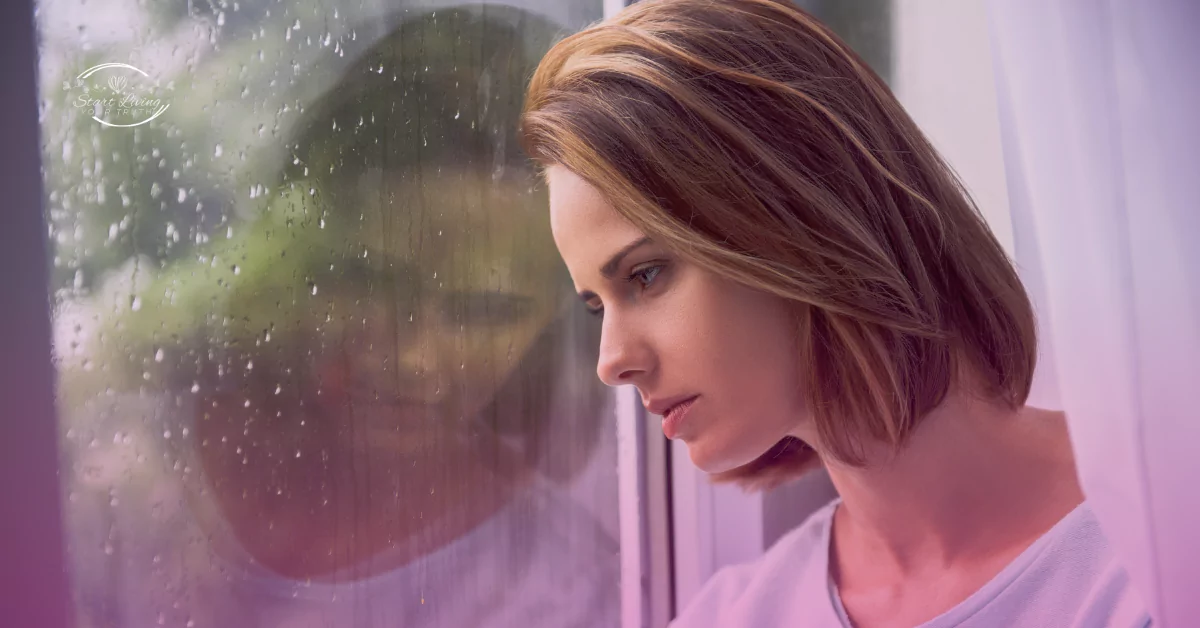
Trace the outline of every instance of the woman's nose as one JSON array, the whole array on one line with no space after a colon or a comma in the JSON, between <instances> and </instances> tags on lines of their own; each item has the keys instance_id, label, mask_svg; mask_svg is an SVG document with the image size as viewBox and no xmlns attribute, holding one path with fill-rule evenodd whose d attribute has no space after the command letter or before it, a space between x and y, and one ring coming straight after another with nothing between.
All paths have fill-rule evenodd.
<instances>
[{"instance_id":1,"label":"woman's nose","mask_svg":"<svg viewBox=\"0 0 1200 628\"><path fill-rule=\"evenodd\" d=\"M651 354L647 345L638 332L627 325L623 325L613 316L606 316L602 329L597 370L597 375L606 385L614 387L629 384L636 384L642 375L649 371Z\"/></svg>"},{"instance_id":2,"label":"woman's nose","mask_svg":"<svg viewBox=\"0 0 1200 628\"><path fill-rule=\"evenodd\" d=\"M358 366L356 375L360 383L379 393L417 402L435 402L450 389L441 382L441 362L448 358L439 340L444 334L432 306L414 307L370 307L361 330L362 338L356 347L358 354L347 357Z\"/></svg>"},{"instance_id":3,"label":"woman's nose","mask_svg":"<svg viewBox=\"0 0 1200 628\"><path fill-rule=\"evenodd\" d=\"M429 307L414 313L411 317L403 316L397 321L396 348L398 379L405 387L401 394L420 401L429 402L437 401L447 392L448 386L443 386L440 380L442 374L441 363L447 358L439 340L444 335L434 307Z\"/></svg>"}]
</instances>

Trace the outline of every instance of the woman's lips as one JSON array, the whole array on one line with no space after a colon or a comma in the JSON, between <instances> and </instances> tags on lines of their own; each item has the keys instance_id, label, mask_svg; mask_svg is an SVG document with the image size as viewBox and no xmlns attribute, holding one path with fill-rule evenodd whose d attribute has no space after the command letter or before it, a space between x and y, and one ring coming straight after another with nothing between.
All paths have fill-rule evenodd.
<instances>
[{"instance_id":1,"label":"woman's lips","mask_svg":"<svg viewBox=\"0 0 1200 628\"><path fill-rule=\"evenodd\" d=\"M676 439L698 397L694 397L670 408L663 417L662 424L664 435L669 439Z\"/></svg>"}]
</instances>

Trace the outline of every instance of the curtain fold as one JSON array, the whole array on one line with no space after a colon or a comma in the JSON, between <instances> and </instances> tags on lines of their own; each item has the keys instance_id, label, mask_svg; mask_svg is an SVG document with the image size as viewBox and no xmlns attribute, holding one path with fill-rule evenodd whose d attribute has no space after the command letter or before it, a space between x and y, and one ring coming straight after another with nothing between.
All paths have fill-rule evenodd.
<instances>
[{"instance_id":1,"label":"curtain fold","mask_svg":"<svg viewBox=\"0 0 1200 628\"><path fill-rule=\"evenodd\" d=\"M992 51L1017 261L1036 303L1043 340L1040 398L1054 400L1067 412L1083 486L1110 539L1144 597L1159 626L1189 626L1200 616L1200 542L1195 522L1200 518L1200 418L1196 399L1200 386L1200 150L1200 4L1189 0L988 0Z\"/></svg>"}]
</instances>

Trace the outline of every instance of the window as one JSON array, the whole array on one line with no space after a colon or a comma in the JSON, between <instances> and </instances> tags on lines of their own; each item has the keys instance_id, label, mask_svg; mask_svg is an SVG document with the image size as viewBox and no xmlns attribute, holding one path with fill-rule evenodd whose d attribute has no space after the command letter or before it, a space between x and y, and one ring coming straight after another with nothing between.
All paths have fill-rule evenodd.
<instances>
[{"instance_id":1,"label":"window","mask_svg":"<svg viewBox=\"0 0 1200 628\"><path fill-rule=\"evenodd\" d=\"M553 38L600 17L600 1L540 0L517 7L488 3L339 3L197 0L165 3L45 1L38 5L45 202L52 245L53 314L67 555L78 626L617 626L621 607L614 399L594 375L599 326L581 312L550 237L544 191L516 144L516 126L525 80Z\"/></svg>"}]
</instances>

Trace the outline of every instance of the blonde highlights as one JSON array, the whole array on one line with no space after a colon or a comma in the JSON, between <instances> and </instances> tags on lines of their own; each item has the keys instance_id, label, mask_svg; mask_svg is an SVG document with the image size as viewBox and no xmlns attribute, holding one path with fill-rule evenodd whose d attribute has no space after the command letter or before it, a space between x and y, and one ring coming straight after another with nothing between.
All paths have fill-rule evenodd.
<instances>
[{"instance_id":1,"label":"blonde highlights","mask_svg":"<svg viewBox=\"0 0 1200 628\"><path fill-rule=\"evenodd\" d=\"M977 375L991 399L1017 409L1026 401L1037 356L1033 310L1012 264L955 176L898 103L884 82L827 28L785 0L645 0L606 21L560 41L543 60L531 81L521 125L526 152L543 165L560 164L595 185L621 214L648 235L711 272L795 303L798 357L815 426L829 454L851 465L864 462L860 445L868 439L901 446L923 416L940 403L963 367ZM752 463L717 477L751 486L771 486L818 464L814 450L789 437Z\"/></svg>"}]
</instances>

